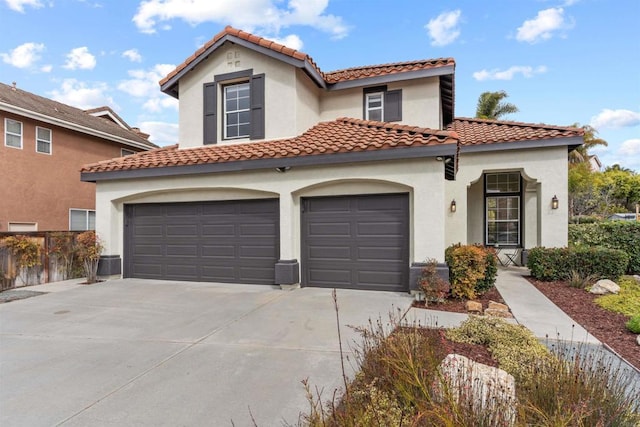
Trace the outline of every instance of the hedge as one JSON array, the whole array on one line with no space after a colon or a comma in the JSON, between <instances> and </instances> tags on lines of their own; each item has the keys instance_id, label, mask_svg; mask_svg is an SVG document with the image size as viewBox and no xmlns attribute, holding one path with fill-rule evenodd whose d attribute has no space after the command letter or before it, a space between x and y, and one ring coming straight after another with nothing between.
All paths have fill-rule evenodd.
<instances>
[{"instance_id":1,"label":"hedge","mask_svg":"<svg viewBox=\"0 0 640 427\"><path fill-rule=\"evenodd\" d=\"M640 274L640 222L634 221L605 221L605 222L589 224L569 224L569 245L574 247L591 246L589 247L600 246L605 248L622 250L628 254L629 258L629 262L627 270L628 274Z\"/></svg>"},{"instance_id":2,"label":"hedge","mask_svg":"<svg viewBox=\"0 0 640 427\"><path fill-rule=\"evenodd\" d=\"M598 279L604 278L613 280L617 280L627 269L629 262L629 257L626 252L620 250L596 247L552 248L537 247L529 250L527 266L534 278L545 281L564 280L574 271L585 277L590 275Z\"/></svg>"}]
</instances>

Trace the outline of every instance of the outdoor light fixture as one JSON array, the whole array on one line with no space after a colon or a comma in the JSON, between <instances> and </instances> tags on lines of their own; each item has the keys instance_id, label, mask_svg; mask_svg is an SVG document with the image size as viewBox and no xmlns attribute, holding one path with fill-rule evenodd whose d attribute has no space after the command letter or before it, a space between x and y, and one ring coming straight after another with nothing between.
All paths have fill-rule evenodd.
<instances>
[{"instance_id":1,"label":"outdoor light fixture","mask_svg":"<svg viewBox=\"0 0 640 427\"><path fill-rule=\"evenodd\" d=\"M558 199L556 195L554 195L552 199L551 204L552 209L558 209L559 203Z\"/></svg>"},{"instance_id":2,"label":"outdoor light fixture","mask_svg":"<svg viewBox=\"0 0 640 427\"><path fill-rule=\"evenodd\" d=\"M457 208L455 199L451 201L450 207L450 211L453 213L455 213Z\"/></svg>"},{"instance_id":3,"label":"outdoor light fixture","mask_svg":"<svg viewBox=\"0 0 640 427\"><path fill-rule=\"evenodd\" d=\"M277 172L282 173L283 173L287 172L290 168L289 166L285 166L283 167L279 167L275 168Z\"/></svg>"}]
</instances>

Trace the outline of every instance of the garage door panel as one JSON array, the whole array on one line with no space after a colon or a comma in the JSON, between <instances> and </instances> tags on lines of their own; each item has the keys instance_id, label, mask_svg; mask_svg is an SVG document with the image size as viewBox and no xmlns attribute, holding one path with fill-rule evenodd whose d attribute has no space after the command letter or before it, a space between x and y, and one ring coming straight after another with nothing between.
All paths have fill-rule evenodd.
<instances>
[{"instance_id":1,"label":"garage door panel","mask_svg":"<svg viewBox=\"0 0 640 427\"><path fill-rule=\"evenodd\" d=\"M335 287L403 291L408 291L409 243L409 207L407 194L324 197L304 199L302 205L302 234L303 286Z\"/></svg>"},{"instance_id":2,"label":"garage door panel","mask_svg":"<svg viewBox=\"0 0 640 427\"><path fill-rule=\"evenodd\" d=\"M125 277L132 277L240 283L256 283L273 284L275 280L275 265L279 257L279 209L277 199L214 202L125 205L126 220L125 235Z\"/></svg>"}]
</instances>

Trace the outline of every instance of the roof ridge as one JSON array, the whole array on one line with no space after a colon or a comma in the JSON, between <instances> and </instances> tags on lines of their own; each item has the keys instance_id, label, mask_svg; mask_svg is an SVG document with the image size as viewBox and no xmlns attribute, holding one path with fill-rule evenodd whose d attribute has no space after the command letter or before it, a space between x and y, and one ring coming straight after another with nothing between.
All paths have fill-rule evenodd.
<instances>
[{"instance_id":1,"label":"roof ridge","mask_svg":"<svg viewBox=\"0 0 640 427\"><path fill-rule=\"evenodd\" d=\"M424 59L394 62L378 64L358 66L355 66L336 70L325 72L326 75L330 75L339 73L344 72L364 69L375 68L381 68L397 66L403 66L415 64L444 62L447 63L451 62L455 63L455 59L451 57L439 57L441 58Z\"/></svg>"},{"instance_id":2,"label":"roof ridge","mask_svg":"<svg viewBox=\"0 0 640 427\"><path fill-rule=\"evenodd\" d=\"M520 126L543 128L551 129L568 130L572 130L584 132L583 128L572 126L564 126L552 125L544 123L538 123L526 122L514 121L491 119L474 118L460 117L455 117L453 121L464 121L482 123L499 125Z\"/></svg>"}]
</instances>

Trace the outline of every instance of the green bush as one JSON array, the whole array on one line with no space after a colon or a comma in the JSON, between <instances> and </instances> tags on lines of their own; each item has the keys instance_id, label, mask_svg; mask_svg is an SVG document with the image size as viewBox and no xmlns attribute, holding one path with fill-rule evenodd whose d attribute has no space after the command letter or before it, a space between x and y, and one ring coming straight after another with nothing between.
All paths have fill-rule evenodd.
<instances>
[{"instance_id":1,"label":"green bush","mask_svg":"<svg viewBox=\"0 0 640 427\"><path fill-rule=\"evenodd\" d=\"M594 247L599 246L611 249L616 249L625 251L629 256L629 264L626 272L630 274L635 274L640 273L640 222L632 221L605 221L605 222L586 224L569 224L569 245L577 247L586 246Z\"/></svg>"},{"instance_id":2,"label":"green bush","mask_svg":"<svg viewBox=\"0 0 640 427\"><path fill-rule=\"evenodd\" d=\"M477 296L485 293L494 286L497 272L497 257L493 248L488 248L478 245L468 245L454 244L446 249L445 254L445 260L449 268L449 277L451 288L451 292L454 297L460 298L473 299Z\"/></svg>"},{"instance_id":3,"label":"green bush","mask_svg":"<svg viewBox=\"0 0 640 427\"><path fill-rule=\"evenodd\" d=\"M590 276L596 279L604 278L613 280L617 280L627 269L629 262L629 257L625 251L596 247L586 247L582 246L569 248L549 248L539 247L529 250L527 266L534 278L545 281L564 280L569 279L572 271L585 277Z\"/></svg>"},{"instance_id":4,"label":"green bush","mask_svg":"<svg viewBox=\"0 0 640 427\"><path fill-rule=\"evenodd\" d=\"M620 292L617 294L609 294L598 297L594 301L595 303L604 309L632 317L640 314L640 285L631 276L625 276L618 281L620 288Z\"/></svg>"},{"instance_id":5,"label":"green bush","mask_svg":"<svg viewBox=\"0 0 640 427\"><path fill-rule=\"evenodd\" d=\"M626 328L633 333L640 334L640 315L637 315L633 317L626 323Z\"/></svg>"}]
</instances>

